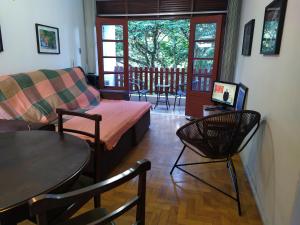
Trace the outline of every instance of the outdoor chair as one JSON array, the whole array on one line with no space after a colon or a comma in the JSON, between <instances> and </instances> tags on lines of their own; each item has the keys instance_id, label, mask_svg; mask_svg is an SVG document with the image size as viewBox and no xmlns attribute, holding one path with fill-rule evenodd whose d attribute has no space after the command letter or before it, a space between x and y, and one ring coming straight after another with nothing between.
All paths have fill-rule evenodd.
<instances>
[{"instance_id":1,"label":"outdoor chair","mask_svg":"<svg viewBox=\"0 0 300 225\"><path fill-rule=\"evenodd\" d=\"M56 225L56 224L63 225L90 225L94 224L101 225L111 225L115 224L113 221L134 207L137 206L136 215L136 224L145 225L145 208L146 186L146 174L151 168L151 163L147 160L137 161L136 166L127 170L124 172L106 180L84 188L63 194L45 194L32 198L29 202L29 207L31 215L36 217L37 224L40 225L49 225L47 224ZM123 205L109 214L104 208L96 207L89 211L77 216L72 217L76 208L75 212L79 210L83 203L94 197L111 190L131 180L137 176L139 177L137 195L135 196ZM63 208L67 209L60 215L62 216L55 217L53 221L49 221L48 215L54 210L61 209Z\"/></svg>"},{"instance_id":2,"label":"outdoor chair","mask_svg":"<svg viewBox=\"0 0 300 225\"><path fill-rule=\"evenodd\" d=\"M171 176L175 168L176 168L229 197L237 202L239 215L241 215L241 211L239 191L237 177L234 165L232 159L233 156L241 152L249 142L259 128L261 115L257 112L248 110L244 111L237 111L224 113L210 116L197 120L191 122L179 128L176 133L184 145L183 148L170 172ZM212 185L202 179L182 168L182 167L203 164L214 163L218 163L220 162L226 162L232 181L236 195L235 197ZM210 161L179 164L179 160L186 149L190 150L202 157L210 159Z\"/></svg>"},{"instance_id":3,"label":"outdoor chair","mask_svg":"<svg viewBox=\"0 0 300 225\"><path fill-rule=\"evenodd\" d=\"M132 94L138 94L139 98L139 101L141 101L141 97L144 96L145 100L148 101L147 97L147 93L149 93L149 90L147 89L145 89L145 82L142 81L138 79L130 79L129 82L129 93L130 99Z\"/></svg>"},{"instance_id":4,"label":"outdoor chair","mask_svg":"<svg viewBox=\"0 0 300 225\"><path fill-rule=\"evenodd\" d=\"M178 97L179 99L178 106L182 105L181 104L181 98L186 96L186 86L187 84L185 83L183 84L179 84L176 88L175 94L174 105L173 109L174 111L176 106L177 100Z\"/></svg>"}]
</instances>

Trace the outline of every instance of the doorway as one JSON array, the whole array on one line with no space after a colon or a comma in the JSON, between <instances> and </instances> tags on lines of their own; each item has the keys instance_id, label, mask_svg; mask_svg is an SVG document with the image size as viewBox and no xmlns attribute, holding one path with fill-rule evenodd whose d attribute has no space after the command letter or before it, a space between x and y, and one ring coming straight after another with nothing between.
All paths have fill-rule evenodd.
<instances>
[{"instance_id":1,"label":"doorway","mask_svg":"<svg viewBox=\"0 0 300 225\"><path fill-rule=\"evenodd\" d=\"M97 28L99 63L99 73L100 87L107 89L120 89L127 90L136 88L131 88L131 80L137 80L142 83L142 88L146 90L149 96L155 96L158 92L157 85L167 85L172 109L176 94L179 90L183 93L181 103L186 103L186 107L184 107L184 114L192 116L201 117L202 105L210 103L210 95L213 81L217 79L222 21L222 16L202 16L197 18L170 20L166 19L136 20L97 18Z\"/></svg>"}]
</instances>

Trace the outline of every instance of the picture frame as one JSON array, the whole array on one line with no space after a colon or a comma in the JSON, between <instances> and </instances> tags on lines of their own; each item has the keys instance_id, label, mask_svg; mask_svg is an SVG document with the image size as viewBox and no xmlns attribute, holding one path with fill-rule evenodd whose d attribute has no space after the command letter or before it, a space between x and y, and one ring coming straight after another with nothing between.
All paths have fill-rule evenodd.
<instances>
[{"instance_id":1,"label":"picture frame","mask_svg":"<svg viewBox=\"0 0 300 225\"><path fill-rule=\"evenodd\" d=\"M4 49L3 48L2 36L1 31L1 26L0 28L0 52L3 52Z\"/></svg>"},{"instance_id":2,"label":"picture frame","mask_svg":"<svg viewBox=\"0 0 300 225\"><path fill-rule=\"evenodd\" d=\"M242 55L247 56L251 56L252 48L253 37L255 24L255 19L253 19L248 22L248 23L245 24L244 29L243 43L242 48Z\"/></svg>"},{"instance_id":3,"label":"picture frame","mask_svg":"<svg viewBox=\"0 0 300 225\"><path fill-rule=\"evenodd\" d=\"M287 0L273 0L265 9L263 31L262 36L260 53L264 55L278 55L280 52L281 42L283 30L286 11L287 4Z\"/></svg>"},{"instance_id":4,"label":"picture frame","mask_svg":"<svg viewBox=\"0 0 300 225\"><path fill-rule=\"evenodd\" d=\"M37 45L37 49L39 54L60 54L60 47L59 30L58 28L44 25L40 24L35 24L36 30Z\"/></svg>"}]
</instances>

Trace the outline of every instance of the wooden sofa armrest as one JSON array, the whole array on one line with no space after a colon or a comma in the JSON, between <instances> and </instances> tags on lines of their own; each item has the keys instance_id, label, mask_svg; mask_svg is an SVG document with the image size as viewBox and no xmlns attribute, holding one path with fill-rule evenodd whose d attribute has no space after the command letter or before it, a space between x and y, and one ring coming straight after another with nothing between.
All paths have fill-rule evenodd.
<instances>
[{"instance_id":1,"label":"wooden sofa armrest","mask_svg":"<svg viewBox=\"0 0 300 225\"><path fill-rule=\"evenodd\" d=\"M130 97L129 99L129 91L123 90L112 90L100 89L100 94L102 98L112 100L125 100L129 101Z\"/></svg>"},{"instance_id":2,"label":"wooden sofa armrest","mask_svg":"<svg viewBox=\"0 0 300 225\"><path fill-rule=\"evenodd\" d=\"M0 119L0 133L9 132L23 131L30 130L42 130L55 131L55 125L51 124L35 123L28 122L20 120L6 120Z\"/></svg>"}]
</instances>

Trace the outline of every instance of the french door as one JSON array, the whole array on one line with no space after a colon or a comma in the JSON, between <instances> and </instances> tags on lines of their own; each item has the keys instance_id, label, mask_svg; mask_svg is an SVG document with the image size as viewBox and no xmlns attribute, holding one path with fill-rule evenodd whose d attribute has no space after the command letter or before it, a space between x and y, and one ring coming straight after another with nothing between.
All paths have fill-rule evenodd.
<instances>
[{"instance_id":1,"label":"french door","mask_svg":"<svg viewBox=\"0 0 300 225\"><path fill-rule=\"evenodd\" d=\"M220 59L221 40L223 19L223 15L217 15L215 16L204 16L193 18L191 19L190 28L189 53L188 73L187 82L186 112L186 115L194 117L203 117L203 105L212 104L210 100L212 95L213 82L217 79Z\"/></svg>"},{"instance_id":2,"label":"french door","mask_svg":"<svg viewBox=\"0 0 300 225\"><path fill-rule=\"evenodd\" d=\"M128 21L125 19L113 19L103 18L97 17L96 21L97 41L98 52L99 74L99 82L100 88L104 89L119 89L128 90Z\"/></svg>"}]
</instances>

